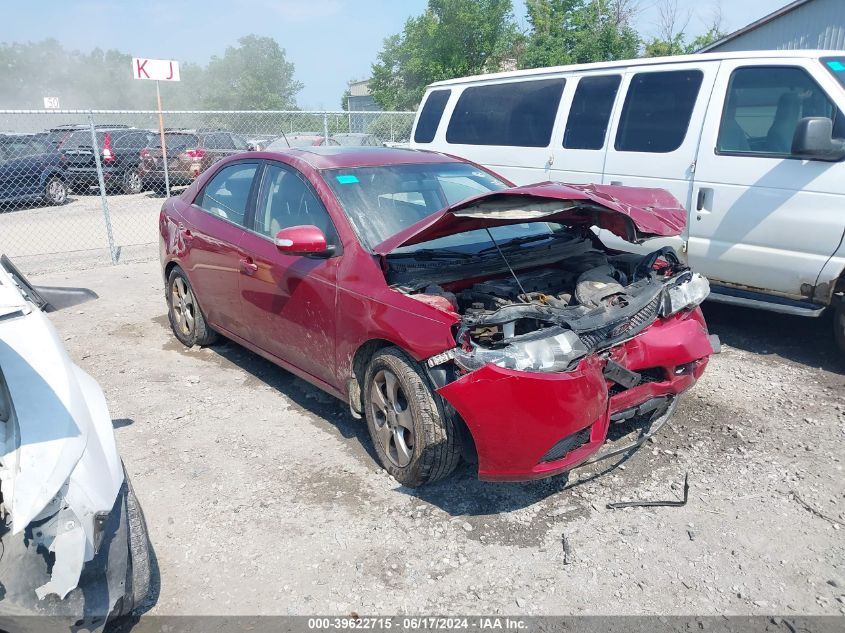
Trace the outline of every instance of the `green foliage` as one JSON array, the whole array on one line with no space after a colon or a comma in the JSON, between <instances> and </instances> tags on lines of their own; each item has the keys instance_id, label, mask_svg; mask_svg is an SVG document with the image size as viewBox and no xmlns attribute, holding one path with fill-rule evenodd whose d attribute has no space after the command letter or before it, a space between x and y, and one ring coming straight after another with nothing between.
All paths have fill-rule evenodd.
<instances>
[{"instance_id":1,"label":"green foliage","mask_svg":"<svg viewBox=\"0 0 845 633\"><path fill-rule=\"evenodd\" d=\"M519 40L519 34L513 18L511 0L429 0L426 11L422 15L407 19L402 33L386 38L382 50L372 68L371 91L376 102L385 110L400 110L416 108L428 84L439 80L499 70L504 60L511 55Z\"/></svg>"},{"instance_id":2,"label":"green foliage","mask_svg":"<svg viewBox=\"0 0 845 633\"><path fill-rule=\"evenodd\" d=\"M687 43L684 32L675 34L671 39L659 38L654 38L645 45L644 57L649 57L670 56L675 55L692 54L704 47L722 38L725 34L715 27L710 29L705 33L696 37Z\"/></svg>"},{"instance_id":3,"label":"green foliage","mask_svg":"<svg viewBox=\"0 0 845 633\"><path fill-rule=\"evenodd\" d=\"M54 39L30 43L0 43L0 104L2 108L42 108L44 96L58 96L63 109L154 109L156 104L154 82L134 80L131 71L131 55L115 50L95 49L89 53L65 49ZM240 39L237 47L228 47L223 57L214 57L206 67L188 63L180 64L181 81L177 83L162 82L161 91L164 107L170 109L295 109L295 97L303 85L294 79L294 65L286 60L285 51L271 38L250 35Z\"/></svg>"}]
</instances>

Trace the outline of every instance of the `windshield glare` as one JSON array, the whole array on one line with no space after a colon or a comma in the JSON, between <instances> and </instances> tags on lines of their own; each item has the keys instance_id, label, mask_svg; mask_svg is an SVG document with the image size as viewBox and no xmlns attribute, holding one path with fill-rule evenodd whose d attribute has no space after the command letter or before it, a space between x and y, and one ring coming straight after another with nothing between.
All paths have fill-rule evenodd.
<instances>
[{"instance_id":1,"label":"windshield glare","mask_svg":"<svg viewBox=\"0 0 845 633\"><path fill-rule=\"evenodd\" d=\"M321 173L342 206L365 246L372 248L409 226L445 207L477 195L506 188L507 184L475 166L463 163L445 163L441 164L410 164L326 170ZM422 244L396 249L396 253L414 251L422 249L465 248L469 253L491 244L487 231L482 229L436 239ZM505 241L518 237L553 232L547 223L526 223L490 229L495 239Z\"/></svg>"}]
</instances>

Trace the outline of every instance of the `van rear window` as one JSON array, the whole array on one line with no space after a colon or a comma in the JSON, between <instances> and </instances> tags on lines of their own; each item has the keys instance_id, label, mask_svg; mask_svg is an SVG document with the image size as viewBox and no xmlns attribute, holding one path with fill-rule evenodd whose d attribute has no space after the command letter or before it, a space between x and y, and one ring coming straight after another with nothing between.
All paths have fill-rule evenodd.
<instances>
[{"instance_id":1,"label":"van rear window","mask_svg":"<svg viewBox=\"0 0 845 633\"><path fill-rule=\"evenodd\" d=\"M845 57L827 57L821 58L821 62L840 84L845 88Z\"/></svg>"},{"instance_id":2,"label":"van rear window","mask_svg":"<svg viewBox=\"0 0 845 633\"><path fill-rule=\"evenodd\" d=\"M436 90L431 92L422 108L417 124L414 135L414 141L418 143L430 143L434 138L441 118L452 90Z\"/></svg>"},{"instance_id":3,"label":"van rear window","mask_svg":"<svg viewBox=\"0 0 845 633\"><path fill-rule=\"evenodd\" d=\"M698 70L681 70L677 71L637 73L631 80L623 108L615 142L615 150L620 151L667 153L677 150L683 143L703 78L703 73Z\"/></svg>"},{"instance_id":4,"label":"van rear window","mask_svg":"<svg viewBox=\"0 0 845 633\"><path fill-rule=\"evenodd\" d=\"M526 147L548 147L565 80L561 78L476 86L465 89L458 100L447 129L446 140L452 144L519 146Z\"/></svg>"}]
</instances>

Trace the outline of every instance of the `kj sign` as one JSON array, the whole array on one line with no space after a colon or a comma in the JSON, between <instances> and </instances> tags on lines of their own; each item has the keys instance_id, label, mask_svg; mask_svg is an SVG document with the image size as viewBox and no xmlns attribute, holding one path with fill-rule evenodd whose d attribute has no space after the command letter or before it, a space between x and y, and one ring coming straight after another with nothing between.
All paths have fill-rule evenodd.
<instances>
[{"instance_id":1,"label":"kj sign","mask_svg":"<svg viewBox=\"0 0 845 633\"><path fill-rule=\"evenodd\" d=\"M133 77L136 79L162 81L180 81L179 69L179 65L177 61L139 58L132 58Z\"/></svg>"}]
</instances>

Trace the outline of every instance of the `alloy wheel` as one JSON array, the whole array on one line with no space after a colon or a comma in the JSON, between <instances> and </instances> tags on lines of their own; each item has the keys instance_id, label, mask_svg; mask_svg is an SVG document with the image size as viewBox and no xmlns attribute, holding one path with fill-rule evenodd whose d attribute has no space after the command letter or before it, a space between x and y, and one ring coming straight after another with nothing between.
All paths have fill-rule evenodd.
<instances>
[{"instance_id":1,"label":"alloy wheel","mask_svg":"<svg viewBox=\"0 0 845 633\"><path fill-rule=\"evenodd\" d=\"M414 449L414 425L412 415L407 398L396 375L388 369L380 369L373 378L369 400L376 433L376 439L388 459L396 466L403 468L411 462Z\"/></svg>"},{"instance_id":2,"label":"alloy wheel","mask_svg":"<svg viewBox=\"0 0 845 633\"><path fill-rule=\"evenodd\" d=\"M195 315L196 305L192 291L185 282L184 278L180 277L176 277L173 282L171 290L171 308L173 315L173 321L182 333L186 336L190 336L194 330L195 324Z\"/></svg>"},{"instance_id":3,"label":"alloy wheel","mask_svg":"<svg viewBox=\"0 0 845 633\"><path fill-rule=\"evenodd\" d=\"M47 189L47 194L52 204L59 205L65 201L67 194L67 190L63 182L57 179L54 179L49 182Z\"/></svg>"},{"instance_id":4,"label":"alloy wheel","mask_svg":"<svg viewBox=\"0 0 845 633\"><path fill-rule=\"evenodd\" d=\"M142 181L139 173L135 170L131 170L126 172L124 176L125 191L132 194L140 193L142 189Z\"/></svg>"}]
</instances>

